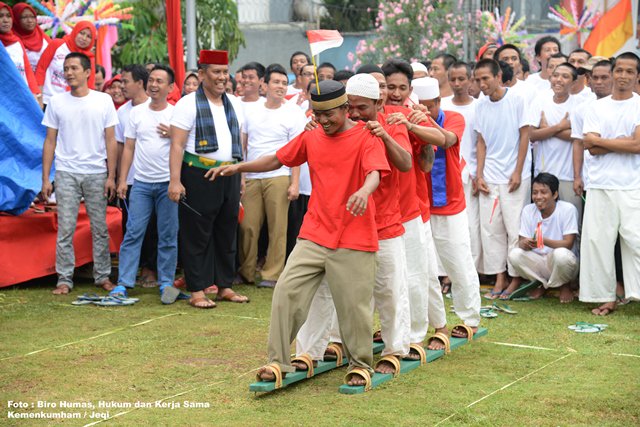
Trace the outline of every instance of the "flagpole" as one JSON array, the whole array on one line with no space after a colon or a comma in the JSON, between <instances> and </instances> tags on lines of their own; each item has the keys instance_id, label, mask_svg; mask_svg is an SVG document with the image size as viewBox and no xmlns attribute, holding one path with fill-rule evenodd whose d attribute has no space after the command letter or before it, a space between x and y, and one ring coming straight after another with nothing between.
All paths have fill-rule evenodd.
<instances>
[{"instance_id":1,"label":"flagpole","mask_svg":"<svg viewBox=\"0 0 640 427\"><path fill-rule=\"evenodd\" d=\"M315 58L313 54L311 55L312 63L314 68L314 72L316 84L316 88L318 95L320 95L319 82L317 71L316 63L315 62Z\"/></svg>"}]
</instances>

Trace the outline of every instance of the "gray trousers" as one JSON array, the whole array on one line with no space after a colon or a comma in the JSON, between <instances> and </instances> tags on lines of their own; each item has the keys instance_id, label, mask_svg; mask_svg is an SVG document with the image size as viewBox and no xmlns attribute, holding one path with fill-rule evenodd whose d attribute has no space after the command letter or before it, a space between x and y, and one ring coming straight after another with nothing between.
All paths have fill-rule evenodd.
<instances>
[{"instance_id":1,"label":"gray trousers","mask_svg":"<svg viewBox=\"0 0 640 427\"><path fill-rule=\"evenodd\" d=\"M109 249L109 237L106 219L106 213L107 199L104 195L104 187L107 177L107 173L93 174L78 174L60 171L55 172L55 193L58 206L58 228L56 250L56 271L58 275L57 286L66 285L72 288L75 263L75 257L73 241L81 198L84 197L86 210L90 220L94 261L93 276L96 284L100 284L108 278L111 272L111 263Z\"/></svg>"}]
</instances>

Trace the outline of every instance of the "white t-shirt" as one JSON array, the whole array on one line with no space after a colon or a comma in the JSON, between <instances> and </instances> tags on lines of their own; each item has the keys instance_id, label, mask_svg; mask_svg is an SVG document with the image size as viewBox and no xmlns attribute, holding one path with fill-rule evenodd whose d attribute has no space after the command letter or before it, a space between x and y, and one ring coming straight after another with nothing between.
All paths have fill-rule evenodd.
<instances>
[{"instance_id":1,"label":"white t-shirt","mask_svg":"<svg viewBox=\"0 0 640 427\"><path fill-rule=\"evenodd\" d=\"M287 104L291 104L294 105L299 108L305 113L309 110L309 101L310 100L306 99L298 104L298 100L300 99L300 93L298 93L286 101Z\"/></svg>"},{"instance_id":2,"label":"white t-shirt","mask_svg":"<svg viewBox=\"0 0 640 427\"><path fill-rule=\"evenodd\" d=\"M42 89L43 95L43 103L48 105L51 97L57 94L66 92L67 84L63 69L65 57L71 52L66 43L62 43L56 50L46 71L44 84Z\"/></svg>"},{"instance_id":3,"label":"white t-shirt","mask_svg":"<svg viewBox=\"0 0 640 427\"><path fill-rule=\"evenodd\" d=\"M535 152L534 167L534 175L544 172L550 173L556 176L559 180L566 181L573 181L573 149L572 141L566 141L554 136L545 140L538 141ZM554 94L551 90L540 95L533 104L531 114L532 120L530 124L534 127L540 126L542 111L545 116L548 125L551 126L555 125L561 121L567 113L571 113L575 108L579 99L569 96L566 102L559 104L553 101Z\"/></svg>"},{"instance_id":4,"label":"white t-shirt","mask_svg":"<svg viewBox=\"0 0 640 427\"><path fill-rule=\"evenodd\" d=\"M477 101L474 130L483 136L486 146L486 153L484 171L484 178L487 183L496 184L508 184L509 180L515 169L519 150L520 128L529 125L525 115L523 98L514 94L508 89L506 93L498 102L494 102L487 96ZM530 150L527 151L521 175L523 179L529 176L531 161Z\"/></svg>"},{"instance_id":5,"label":"white t-shirt","mask_svg":"<svg viewBox=\"0 0 640 427\"><path fill-rule=\"evenodd\" d=\"M26 50L29 61L34 72L36 71L38 62L42 54L48 45L48 41L44 37L43 39L43 43L42 47L40 51L36 51Z\"/></svg>"},{"instance_id":6,"label":"white t-shirt","mask_svg":"<svg viewBox=\"0 0 640 427\"><path fill-rule=\"evenodd\" d=\"M597 96L592 92L591 88L587 87L584 87L579 93L571 95L572 98L577 98L577 102L582 103L582 102L593 101L597 100Z\"/></svg>"},{"instance_id":7,"label":"white t-shirt","mask_svg":"<svg viewBox=\"0 0 640 427\"><path fill-rule=\"evenodd\" d=\"M146 102L131 109L125 132L125 137L135 139L135 154L133 163L135 167L135 180L148 183L161 183L170 181L169 162L169 157L171 141L169 137L163 137L158 134L157 127L161 124L169 125L175 107L169 103L163 111L155 111L150 108L150 102Z\"/></svg>"},{"instance_id":8,"label":"white t-shirt","mask_svg":"<svg viewBox=\"0 0 640 427\"><path fill-rule=\"evenodd\" d=\"M28 87L28 83L25 70L24 51L22 45L18 42L17 42L5 47L6 50L19 73L24 80Z\"/></svg>"},{"instance_id":9,"label":"white t-shirt","mask_svg":"<svg viewBox=\"0 0 640 427\"><path fill-rule=\"evenodd\" d=\"M540 73L533 73L528 76L525 82L530 86L530 91L534 93L539 93L548 89L551 89L550 81L541 78Z\"/></svg>"},{"instance_id":10,"label":"white t-shirt","mask_svg":"<svg viewBox=\"0 0 640 427\"><path fill-rule=\"evenodd\" d=\"M273 154L303 131L307 121L305 114L296 106L286 103L275 109L267 108L264 103L258 108L252 109L252 114L246 117L245 130L248 136L247 151L247 161L252 161L267 155ZM261 179L282 176L288 176L290 172L288 167L284 166L277 170L268 172L246 174L246 179Z\"/></svg>"},{"instance_id":11,"label":"white t-shirt","mask_svg":"<svg viewBox=\"0 0 640 427\"><path fill-rule=\"evenodd\" d=\"M130 100L123 104L117 111L118 119L119 123L115 128L115 135L116 141L120 144L125 144L125 128L129 122L129 116L130 112L133 107L132 101ZM128 185L132 185L134 180L135 174L135 163L132 163L128 173L126 181ZM148 104L151 100L148 97L144 104Z\"/></svg>"},{"instance_id":12,"label":"white t-shirt","mask_svg":"<svg viewBox=\"0 0 640 427\"><path fill-rule=\"evenodd\" d=\"M460 145L461 163L463 160L466 164L461 172L463 183L468 183L470 175L475 177L477 169L477 134L474 130L477 100L473 97L471 103L467 105L457 105L453 103L453 97L447 97L442 99L441 104L441 109L445 111L452 111L460 113L464 117L465 123L465 128Z\"/></svg>"},{"instance_id":13,"label":"white t-shirt","mask_svg":"<svg viewBox=\"0 0 640 427\"><path fill-rule=\"evenodd\" d=\"M258 109L262 106L263 106L266 101L266 97L258 97L260 98L256 101L252 101L248 102L244 101L240 98L237 98L241 103L243 110L243 114L245 118L245 119L250 115L257 109Z\"/></svg>"},{"instance_id":14,"label":"white t-shirt","mask_svg":"<svg viewBox=\"0 0 640 427\"><path fill-rule=\"evenodd\" d=\"M558 199L554 212L548 217L543 219L540 211L534 203L529 204L524 207L521 214L521 222L519 235L526 238L534 238L538 223L542 222L541 228L543 237L555 240L562 240L565 235L578 234L577 209L570 203ZM542 255L552 252L554 249L545 245L542 249L534 248L533 251ZM577 254L577 239L575 239L572 251Z\"/></svg>"},{"instance_id":15,"label":"white t-shirt","mask_svg":"<svg viewBox=\"0 0 640 427\"><path fill-rule=\"evenodd\" d=\"M185 149L189 153L210 159L220 161L229 161L233 160L232 153L232 146L231 133L227 121L223 105L216 106L209 99L209 104L214 121L218 145L218 150L210 153L196 153L195 148L196 124L196 91L181 98L175 106L171 121L171 125L181 129L189 131L189 134ZM235 97L229 96L230 103L234 109L238 122L241 133L243 131L244 119L243 108L240 101Z\"/></svg>"},{"instance_id":16,"label":"white t-shirt","mask_svg":"<svg viewBox=\"0 0 640 427\"><path fill-rule=\"evenodd\" d=\"M634 93L632 98L622 101L614 100L609 96L593 102L586 112L583 127L583 134L596 133L606 139L614 139L620 137L628 138L633 137L635 130L640 124L640 96ZM635 190L640 189L640 154L614 152L601 155L595 155L590 159L588 168L589 178L589 188L613 190Z\"/></svg>"},{"instance_id":17,"label":"white t-shirt","mask_svg":"<svg viewBox=\"0 0 640 427\"><path fill-rule=\"evenodd\" d=\"M583 139L583 129L584 117L588 109L595 100L592 101L582 102L574 108L570 115L570 119L572 128L571 135L572 139ZM589 164L593 157L588 150L583 150L583 166L581 171L584 187L587 188L589 176L588 170Z\"/></svg>"},{"instance_id":18,"label":"white t-shirt","mask_svg":"<svg viewBox=\"0 0 640 427\"><path fill-rule=\"evenodd\" d=\"M55 151L55 166L56 170L79 174L95 174L107 172L106 161L107 157L105 137L105 129L118 124L117 114L111 97L105 93L90 90L88 95L81 97L75 97L69 92L61 93L50 98L42 123L46 127L58 130L57 143Z\"/></svg>"},{"instance_id":19,"label":"white t-shirt","mask_svg":"<svg viewBox=\"0 0 640 427\"><path fill-rule=\"evenodd\" d=\"M302 89L295 88L293 84L287 86L287 91L286 96L293 95L302 92Z\"/></svg>"}]
</instances>

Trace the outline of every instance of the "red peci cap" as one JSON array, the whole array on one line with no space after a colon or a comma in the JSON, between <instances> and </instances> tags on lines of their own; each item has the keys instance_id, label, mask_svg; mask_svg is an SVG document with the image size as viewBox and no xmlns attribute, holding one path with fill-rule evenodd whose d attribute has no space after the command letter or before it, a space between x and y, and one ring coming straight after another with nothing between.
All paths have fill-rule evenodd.
<instances>
[{"instance_id":1,"label":"red peci cap","mask_svg":"<svg viewBox=\"0 0 640 427\"><path fill-rule=\"evenodd\" d=\"M200 64L229 65L228 56L228 52L224 50L200 50L199 63Z\"/></svg>"}]
</instances>

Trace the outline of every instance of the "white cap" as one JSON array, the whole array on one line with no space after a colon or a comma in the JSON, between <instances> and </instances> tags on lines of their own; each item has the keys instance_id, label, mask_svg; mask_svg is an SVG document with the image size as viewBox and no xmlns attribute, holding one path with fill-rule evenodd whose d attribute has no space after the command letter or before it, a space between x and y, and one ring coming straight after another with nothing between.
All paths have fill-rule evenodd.
<instances>
[{"instance_id":1,"label":"white cap","mask_svg":"<svg viewBox=\"0 0 640 427\"><path fill-rule=\"evenodd\" d=\"M430 100L434 99L439 98L440 94L439 88L439 84L437 79L429 77L425 77L412 80L411 85L413 89L413 93L415 93L420 101L425 100Z\"/></svg>"},{"instance_id":2,"label":"white cap","mask_svg":"<svg viewBox=\"0 0 640 427\"><path fill-rule=\"evenodd\" d=\"M410 64L414 73L419 72L423 72L427 74L428 75L429 73L427 67L423 64L419 62L414 62Z\"/></svg>"},{"instance_id":3,"label":"white cap","mask_svg":"<svg viewBox=\"0 0 640 427\"><path fill-rule=\"evenodd\" d=\"M346 94L349 95L360 96L362 97L376 100L380 98L379 82L371 74L356 74L349 79L346 84Z\"/></svg>"}]
</instances>

